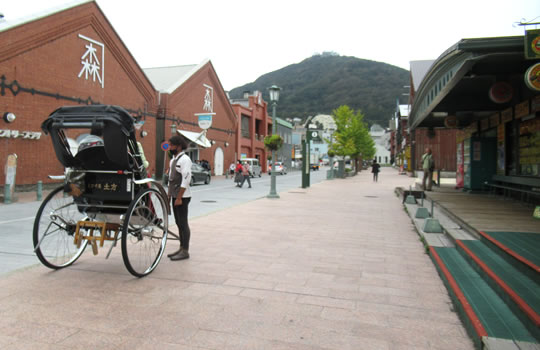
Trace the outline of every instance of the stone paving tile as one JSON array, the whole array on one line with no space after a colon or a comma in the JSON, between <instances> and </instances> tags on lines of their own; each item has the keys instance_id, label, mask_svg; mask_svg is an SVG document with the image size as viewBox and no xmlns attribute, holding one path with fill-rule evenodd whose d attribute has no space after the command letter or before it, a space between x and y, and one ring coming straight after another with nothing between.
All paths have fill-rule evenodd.
<instances>
[{"instance_id":1,"label":"stone paving tile","mask_svg":"<svg viewBox=\"0 0 540 350\"><path fill-rule=\"evenodd\" d=\"M77 333L70 337L58 343L60 345L70 349L111 349L115 349L124 342L122 336L118 335L99 333L86 329L82 329Z\"/></svg>"},{"instance_id":2,"label":"stone paving tile","mask_svg":"<svg viewBox=\"0 0 540 350\"><path fill-rule=\"evenodd\" d=\"M2 329L2 333L5 335L40 343L53 344L59 343L80 331L78 328L68 327L50 323L34 323L19 321Z\"/></svg>"},{"instance_id":3,"label":"stone paving tile","mask_svg":"<svg viewBox=\"0 0 540 350\"><path fill-rule=\"evenodd\" d=\"M399 175L392 169L384 168L379 183L373 184L369 173L365 172L355 177L325 182L304 190L305 194L280 193L280 200L260 199L192 220L192 238L191 259L175 263L165 258L151 275L142 279L133 278L125 269L120 250L114 250L109 260L87 253L72 267L54 272L40 265L2 276L0 280L0 348L31 349L234 349L311 350L334 349L415 349L422 350L473 349L472 344L451 306L447 292L393 190L397 186L407 186L410 179ZM177 250L178 242L170 241L166 253ZM279 220L280 230L276 231L271 223L274 218Z\"/></svg>"},{"instance_id":4,"label":"stone paving tile","mask_svg":"<svg viewBox=\"0 0 540 350\"><path fill-rule=\"evenodd\" d=\"M230 278L232 279L228 279L222 284L229 286L245 287L249 288L262 289L273 289L275 285L275 283L266 281L250 280L246 280L238 279Z\"/></svg>"},{"instance_id":5,"label":"stone paving tile","mask_svg":"<svg viewBox=\"0 0 540 350\"><path fill-rule=\"evenodd\" d=\"M330 290L329 288L314 287L300 286L283 283L275 286L274 290L285 292L302 295L323 296L329 296Z\"/></svg>"},{"instance_id":6,"label":"stone paving tile","mask_svg":"<svg viewBox=\"0 0 540 350\"><path fill-rule=\"evenodd\" d=\"M313 305L317 305L325 307L332 307L346 309L355 309L355 302L348 300L328 297L310 296L299 296L297 300L298 303Z\"/></svg>"},{"instance_id":7,"label":"stone paving tile","mask_svg":"<svg viewBox=\"0 0 540 350\"><path fill-rule=\"evenodd\" d=\"M255 298L259 300L273 300L286 303L291 303L295 302L298 296L297 294L280 292L271 290L267 290L251 289L245 288L239 295L247 297Z\"/></svg>"}]
</instances>

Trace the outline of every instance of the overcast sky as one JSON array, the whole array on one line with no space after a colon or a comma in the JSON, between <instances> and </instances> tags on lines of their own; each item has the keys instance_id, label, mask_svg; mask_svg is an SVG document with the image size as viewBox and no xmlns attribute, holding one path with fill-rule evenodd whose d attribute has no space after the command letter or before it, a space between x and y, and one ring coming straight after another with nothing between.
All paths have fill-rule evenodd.
<instances>
[{"instance_id":1,"label":"overcast sky","mask_svg":"<svg viewBox=\"0 0 540 350\"><path fill-rule=\"evenodd\" d=\"M522 19L540 21L540 0L458 0L450 1L428 0L324 0L280 0L268 1L246 0L96 0L100 7L134 57L143 68L192 64L197 64L209 57L226 91L253 81L261 75L301 61L317 52L333 51L343 55L383 62L408 69L410 60L434 59L462 38L523 35L525 29L514 24ZM55 5L70 3L65 0L16 0L0 3L0 12L4 14L7 20L29 15Z\"/></svg>"}]
</instances>

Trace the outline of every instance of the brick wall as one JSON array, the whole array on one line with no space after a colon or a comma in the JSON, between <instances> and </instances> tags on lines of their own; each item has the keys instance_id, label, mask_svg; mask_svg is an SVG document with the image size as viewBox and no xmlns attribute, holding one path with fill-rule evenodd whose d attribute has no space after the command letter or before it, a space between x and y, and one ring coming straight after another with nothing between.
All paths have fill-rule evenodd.
<instances>
[{"instance_id":1,"label":"brick wall","mask_svg":"<svg viewBox=\"0 0 540 350\"><path fill-rule=\"evenodd\" d=\"M221 148L224 155L224 172L227 169L231 162L235 162L236 153L235 149L236 139L237 118L222 87L211 63L209 62L202 67L168 97L167 102L167 116L173 118L177 124L177 129L195 132L201 132L202 130L198 125L198 119L194 114L205 112L203 109L205 92L207 91L203 84L213 87L213 106L215 114L212 121L212 127L208 129L206 137L215 143L208 149L199 148L199 158L209 161L212 169L215 169L214 159L217 148ZM168 118L165 122L165 140L171 137L171 124L174 122Z\"/></svg>"},{"instance_id":2,"label":"brick wall","mask_svg":"<svg viewBox=\"0 0 540 350\"><path fill-rule=\"evenodd\" d=\"M143 129L149 132L149 137L140 140L150 163L154 164L156 149L155 143L151 136L155 134L156 123L153 115L156 111L157 94L148 80L96 5L92 2L28 23L0 33L0 72L4 86L0 95L0 115L10 111L18 117L14 122L9 124L0 120L0 129L41 132L40 125L52 111L61 106L82 104L89 102L119 105L140 114L147 113ZM17 184L32 184L40 180L48 182L47 174L62 174L63 170L54 153L50 138L43 134L39 140L0 138L0 185L5 183L4 165L8 154L18 154ZM104 70L104 88L96 81L78 76L82 68L81 59L89 42L80 38L79 34L105 44L103 64L99 50L97 55ZM7 88L11 84L11 89Z\"/></svg>"}]
</instances>

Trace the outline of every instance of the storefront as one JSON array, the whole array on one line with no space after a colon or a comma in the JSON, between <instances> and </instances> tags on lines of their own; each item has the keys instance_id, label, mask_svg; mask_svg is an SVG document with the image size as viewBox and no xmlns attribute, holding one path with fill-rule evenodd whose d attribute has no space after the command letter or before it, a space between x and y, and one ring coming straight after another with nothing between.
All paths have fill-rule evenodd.
<instances>
[{"instance_id":1,"label":"storefront","mask_svg":"<svg viewBox=\"0 0 540 350\"><path fill-rule=\"evenodd\" d=\"M412 130L424 127L431 128L451 127L456 129L456 186L472 191L486 190L486 183L507 181L517 186L528 186L529 190L534 190L536 181L540 184L539 168L540 164L540 89L536 90L526 84L526 74L531 67L540 62L540 58L527 59L524 54L524 36L469 39L462 40L443 53L433 64L422 82L412 106L409 123Z\"/></svg>"}]
</instances>

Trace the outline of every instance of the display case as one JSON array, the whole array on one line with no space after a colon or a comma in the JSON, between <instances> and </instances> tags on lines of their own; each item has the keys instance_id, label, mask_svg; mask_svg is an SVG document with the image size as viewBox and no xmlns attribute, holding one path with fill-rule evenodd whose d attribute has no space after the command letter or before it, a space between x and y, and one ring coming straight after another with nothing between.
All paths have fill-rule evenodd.
<instances>
[{"instance_id":1,"label":"display case","mask_svg":"<svg viewBox=\"0 0 540 350\"><path fill-rule=\"evenodd\" d=\"M521 122L519 128L519 163L520 175L540 177L540 117L539 117Z\"/></svg>"}]
</instances>

